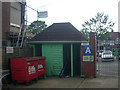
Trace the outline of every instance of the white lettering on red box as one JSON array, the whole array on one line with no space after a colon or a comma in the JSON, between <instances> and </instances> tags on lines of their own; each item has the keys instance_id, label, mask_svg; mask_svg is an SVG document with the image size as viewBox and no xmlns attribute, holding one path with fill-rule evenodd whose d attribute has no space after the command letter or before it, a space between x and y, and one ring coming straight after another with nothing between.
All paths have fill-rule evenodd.
<instances>
[{"instance_id":1,"label":"white lettering on red box","mask_svg":"<svg viewBox=\"0 0 120 90\"><path fill-rule=\"evenodd\" d=\"M43 67L43 65L41 63L39 66L38 64L38 69L44 68Z\"/></svg>"},{"instance_id":2,"label":"white lettering on red box","mask_svg":"<svg viewBox=\"0 0 120 90\"><path fill-rule=\"evenodd\" d=\"M28 68L29 74L37 73L36 72L36 70L34 66L29 66Z\"/></svg>"}]
</instances>

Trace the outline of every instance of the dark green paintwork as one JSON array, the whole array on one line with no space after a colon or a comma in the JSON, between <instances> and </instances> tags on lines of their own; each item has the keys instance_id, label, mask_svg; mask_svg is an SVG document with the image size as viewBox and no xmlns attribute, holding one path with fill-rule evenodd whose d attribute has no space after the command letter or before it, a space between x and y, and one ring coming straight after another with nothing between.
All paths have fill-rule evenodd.
<instances>
[{"instance_id":1,"label":"dark green paintwork","mask_svg":"<svg viewBox=\"0 0 120 90\"><path fill-rule=\"evenodd\" d=\"M42 43L42 56L48 57L46 59L46 75L48 76L57 75L58 76L60 72L63 67L63 43ZM73 78L73 43L71 43L71 75ZM35 46L37 44L33 44L34 50L34 56L36 56L36 52L35 54L36 51Z\"/></svg>"}]
</instances>

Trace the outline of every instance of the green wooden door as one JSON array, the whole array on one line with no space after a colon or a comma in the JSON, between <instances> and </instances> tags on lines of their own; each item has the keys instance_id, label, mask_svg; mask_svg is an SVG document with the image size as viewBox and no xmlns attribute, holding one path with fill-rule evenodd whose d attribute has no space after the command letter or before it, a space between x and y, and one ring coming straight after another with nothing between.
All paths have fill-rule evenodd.
<instances>
[{"instance_id":1,"label":"green wooden door","mask_svg":"<svg viewBox=\"0 0 120 90\"><path fill-rule=\"evenodd\" d=\"M48 76L55 75L59 75L60 72L63 66L63 47L62 49L63 45L61 44L42 44L42 56L46 56L47 57L46 60L46 75Z\"/></svg>"}]
</instances>

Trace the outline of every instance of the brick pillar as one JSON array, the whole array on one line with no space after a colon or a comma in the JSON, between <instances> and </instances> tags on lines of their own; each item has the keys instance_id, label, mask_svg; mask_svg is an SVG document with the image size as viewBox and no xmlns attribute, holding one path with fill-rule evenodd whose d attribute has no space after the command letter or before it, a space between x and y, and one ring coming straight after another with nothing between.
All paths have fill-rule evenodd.
<instances>
[{"instance_id":1,"label":"brick pillar","mask_svg":"<svg viewBox=\"0 0 120 90\"><path fill-rule=\"evenodd\" d=\"M95 43L95 33L91 32L89 34L89 45L92 45L92 54L94 58L93 66L94 68L93 73L95 78L95 64L96 56Z\"/></svg>"}]
</instances>

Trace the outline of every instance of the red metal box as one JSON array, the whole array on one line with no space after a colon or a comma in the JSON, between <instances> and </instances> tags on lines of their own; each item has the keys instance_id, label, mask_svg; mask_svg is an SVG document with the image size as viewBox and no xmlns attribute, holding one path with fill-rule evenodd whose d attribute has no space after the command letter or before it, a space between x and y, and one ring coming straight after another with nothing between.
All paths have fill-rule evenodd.
<instances>
[{"instance_id":1,"label":"red metal box","mask_svg":"<svg viewBox=\"0 0 120 90\"><path fill-rule=\"evenodd\" d=\"M45 57L41 57L40 59L39 57L38 64L38 77L45 75L45 60L46 58Z\"/></svg>"},{"instance_id":2,"label":"red metal box","mask_svg":"<svg viewBox=\"0 0 120 90\"><path fill-rule=\"evenodd\" d=\"M12 80L17 82L18 83L28 82L36 78L38 78L38 76L45 74L45 68L44 70L45 66L45 57L28 57L24 58L15 58L11 59L11 68ZM39 70L41 70L42 69L41 73ZM43 70L42 68L43 65Z\"/></svg>"},{"instance_id":3,"label":"red metal box","mask_svg":"<svg viewBox=\"0 0 120 90\"><path fill-rule=\"evenodd\" d=\"M38 77L45 75L45 61L46 57L31 57L34 59L38 60L38 69L37 67L38 71Z\"/></svg>"}]
</instances>

